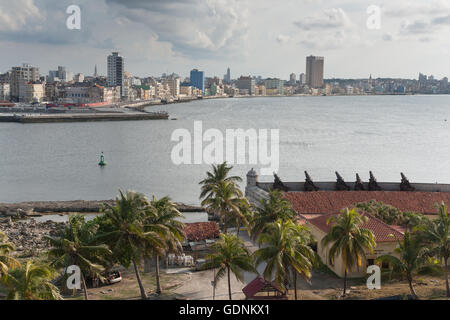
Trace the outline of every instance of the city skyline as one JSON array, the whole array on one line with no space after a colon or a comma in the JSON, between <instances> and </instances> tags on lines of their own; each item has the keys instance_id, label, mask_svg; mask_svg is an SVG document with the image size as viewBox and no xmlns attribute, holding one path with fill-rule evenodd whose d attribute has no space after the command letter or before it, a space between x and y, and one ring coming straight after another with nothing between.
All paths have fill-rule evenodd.
<instances>
[{"instance_id":1,"label":"city skyline","mask_svg":"<svg viewBox=\"0 0 450 320\"><path fill-rule=\"evenodd\" d=\"M117 50L127 57L127 71L139 77L174 72L187 77L192 67L205 71L205 76L222 75L228 66L233 70L233 78L249 74L285 79L293 72L297 74L305 73L303 57L311 54L328 58L324 78L367 78L370 73L375 77L416 78L419 71L440 78L450 73L449 49L445 42L449 35L450 15L450 2L439 0L427 1L401 0L392 5L386 0L378 2L381 9L381 29L372 31L366 27L367 9L372 3L368 1L283 1L281 5L275 6L268 1L262 1L256 6L249 1L226 0L206 2L197 0L151 1L121 1L117 0L87 1L61 1L50 6L41 0L19 0L12 3L1 0L0 9L3 18L0 24L0 38L3 54L0 64L2 72L9 70L10 66L24 62L40 66L43 73L57 65L63 65L72 70L86 74L92 74L96 63L100 74L106 74L105 55ZM65 26L67 16L66 9L71 3L81 7L81 30L68 30ZM204 20L210 24L212 28L204 29Z\"/></svg>"}]
</instances>

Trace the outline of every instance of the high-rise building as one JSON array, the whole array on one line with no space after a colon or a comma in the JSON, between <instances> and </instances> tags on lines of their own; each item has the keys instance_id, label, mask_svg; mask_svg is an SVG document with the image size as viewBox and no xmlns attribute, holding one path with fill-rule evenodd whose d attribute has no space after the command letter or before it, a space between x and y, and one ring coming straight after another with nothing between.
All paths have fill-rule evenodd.
<instances>
[{"instance_id":1,"label":"high-rise building","mask_svg":"<svg viewBox=\"0 0 450 320\"><path fill-rule=\"evenodd\" d=\"M240 94L242 94L255 95L256 91L256 80L250 76L241 76L236 82L236 87L240 90Z\"/></svg>"},{"instance_id":2,"label":"high-rise building","mask_svg":"<svg viewBox=\"0 0 450 320\"><path fill-rule=\"evenodd\" d=\"M172 75L165 78L164 83L168 85L170 93L171 96L177 98L180 94L180 78L176 76Z\"/></svg>"},{"instance_id":3,"label":"high-rise building","mask_svg":"<svg viewBox=\"0 0 450 320\"><path fill-rule=\"evenodd\" d=\"M228 84L231 83L231 72L229 67L227 68L227 72L224 76L224 82Z\"/></svg>"},{"instance_id":4,"label":"high-rise building","mask_svg":"<svg viewBox=\"0 0 450 320\"><path fill-rule=\"evenodd\" d=\"M192 69L190 73L190 82L191 86L195 87L202 91L202 95L206 94L205 93L205 83L204 72L196 69Z\"/></svg>"},{"instance_id":5,"label":"high-rise building","mask_svg":"<svg viewBox=\"0 0 450 320\"><path fill-rule=\"evenodd\" d=\"M295 73L291 73L290 75L290 79L289 82L291 85L295 85L296 81L296 75Z\"/></svg>"},{"instance_id":6,"label":"high-rise building","mask_svg":"<svg viewBox=\"0 0 450 320\"><path fill-rule=\"evenodd\" d=\"M124 58L117 52L113 52L111 56L110 54L107 59L107 82L108 86L113 87L120 86L121 88L121 94L124 80Z\"/></svg>"},{"instance_id":7,"label":"high-rise building","mask_svg":"<svg viewBox=\"0 0 450 320\"><path fill-rule=\"evenodd\" d=\"M267 94L276 95L282 95L284 92L284 81L277 78L269 78L264 80L264 85L266 89Z\"/></svg>"},{"instance_id":8,"label":"high-rise building","mask_svg":"<svg viewBox=\"0 0 450 320\"><path fill-rule=\"evenodd\" d=\"M306 84L306 77L305 73L301 73L299 76L299 81L300 85L302 85Z\"/></svg>"},{"instance_id":9,"label":"high-rise building","mask_svg":"<svg viewBox=\"0 0 450 320\"><path fill-rule=\"evenodd\" d=\"M95 68L93 77L96 78L98 77L98 74L97 65L95 65Z\"/></svg>"},{"instance_id":10,"label":"high-rise building","mask_svg":"<svg viewBox=\"0 0 450 320\"><path fill-rule=\"evenodd\" d=\"M12 69L10 81L10 93L11 97L14 101L18 101L20 96L25 96L25 92L20 93L20 88L24 89L24 85L20 86L21 82L36 82L40 80L39 68L26 64L24 64L20 67L13 67Z\"/></svg>"},{"instance_id":11,"label":"high-rise building","mask_svg":"<svg viewBox=\"0 0 450 320\"><path fill-rule=\"evenodd\" d=\"M306 59L306 83L309 87L314 88L319 88L323 87L324 83L323 79L324 73L324 59L323 57L313 56L308 56Z\"/></svg>"}]
</instances>

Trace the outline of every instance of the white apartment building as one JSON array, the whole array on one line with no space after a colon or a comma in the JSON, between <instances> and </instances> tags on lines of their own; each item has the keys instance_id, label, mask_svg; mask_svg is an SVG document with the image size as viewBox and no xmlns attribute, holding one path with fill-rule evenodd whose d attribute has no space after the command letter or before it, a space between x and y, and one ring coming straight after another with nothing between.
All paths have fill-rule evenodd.
<instances>
[{"instance_id":1,"label":"white apartment building","mask_svg":"<svg viewBox=\"0 0 450 320\"><path fill-rule=\"evenodd\" d=\"M10 99L10 84L6 83L0 83L0 101L9 101Z\"/></svg>"},{"instance_id":2,"label":"white apartment building","mask_svg":"<svg viewBox=\"0 0 450 320\"><path fill-rule=\"evenodd\" d=\"M22 80L26 82L35 82L39 81L40 76L39 72L39 68L26 64L24 64L20 67L13 67L11 72L10 85L10 93L11 99L19 100L20 96L25 97L25 92L20 92L20 84ZM26 89L22 84L22 90Z\"/></svg>"}]
</instances>

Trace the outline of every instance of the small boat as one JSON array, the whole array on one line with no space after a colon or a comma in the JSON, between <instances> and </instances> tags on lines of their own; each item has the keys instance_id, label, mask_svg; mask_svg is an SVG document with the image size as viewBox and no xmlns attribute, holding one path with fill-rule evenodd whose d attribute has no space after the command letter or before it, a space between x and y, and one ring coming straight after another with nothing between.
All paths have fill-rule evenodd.
<instances>
[{"instance_id":1,"label":"small boat","mask_svg":"<svg viewBox=\"0 0 450 320\"><path fill-rule=\"evenodd\" d=\"M103 167L107 165L107 164L104 159L104 156L103 151L100 157L100 162L97 164L102 167Z\"/></svg>"}]
</instances>

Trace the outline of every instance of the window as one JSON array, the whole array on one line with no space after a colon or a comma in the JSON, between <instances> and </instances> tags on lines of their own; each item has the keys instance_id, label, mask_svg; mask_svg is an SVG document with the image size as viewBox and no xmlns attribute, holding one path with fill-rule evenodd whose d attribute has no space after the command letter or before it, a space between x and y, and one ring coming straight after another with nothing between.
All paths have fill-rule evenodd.
<instances>
[{"instance_id":1,"label":"window","mask_svg":"<svg viewBox=\"0 0 450 320\"><path fill-rule=\"evenodd\" d=\"M387 262L382 262L382 267L381 265L382 269L389 269L390 267L389 263Z\"/></svg>"},{"instance_id":2,"label":"window","mask_svg":"<svg viewBox=\"0 0 450 320\"><path fill-rule=\"evenodd\" d=\"M370 266L375 264L375 260L373 259L368 259L367 262L367 266Z\"/></svg>"}]
</instances>

